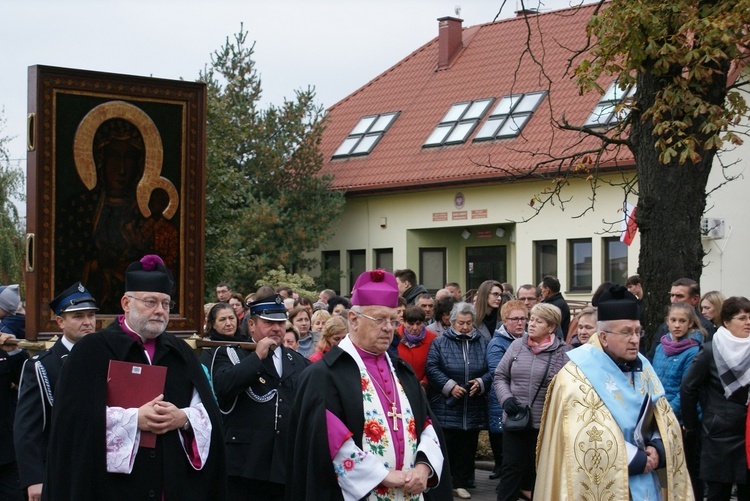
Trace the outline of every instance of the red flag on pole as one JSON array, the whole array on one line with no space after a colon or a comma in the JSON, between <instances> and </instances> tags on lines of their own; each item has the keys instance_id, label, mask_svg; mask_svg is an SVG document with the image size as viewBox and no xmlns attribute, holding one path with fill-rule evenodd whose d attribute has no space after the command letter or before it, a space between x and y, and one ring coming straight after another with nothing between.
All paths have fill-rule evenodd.
<instances>
[{"instance_id":1,"label":"red flag on pole","mask_svg":"<svg viewBox=\"0 0 750 501\"><path fill-rule=\"evenodd\" d=\"M628 202L624 203L623 210L624 215L621 226L622 233L620 239L624 243L629 246L631 245L637 232L637 227L635 218L636 208Z\"/></svg>"}]
</instances>

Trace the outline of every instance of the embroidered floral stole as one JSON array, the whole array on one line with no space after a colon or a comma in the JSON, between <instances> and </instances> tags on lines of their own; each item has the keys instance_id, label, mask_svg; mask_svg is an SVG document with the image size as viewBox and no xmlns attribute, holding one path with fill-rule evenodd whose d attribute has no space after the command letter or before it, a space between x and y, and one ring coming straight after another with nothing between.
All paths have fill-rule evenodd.
<instances>
[{"instance_id":1,"label":"embroidered floral stole","mask_svg":"<svg viewBox=\"0 0 750 501\"><path fill-rule=\"evenodd\" d=\"M365 452L372 454L381 459L384 465L391 470L397 468L396 449L392 441L398 434L392 430L393 417L388 415L391 409L384 409L382 405L374 384L361 358L351 343L345 343L347 337L339 346L352 356L358 365L360 375L365 423L363 431L362 448ZM418 444L417 440L415 420L409 401L395 373L389 357L385 356L391 370L391 376L396 384L401 416L398 420L398 428L402 430L405 442L403 464L403 470L414 469ZM422 499L421 495L413 497L404 497L403 489L388 489L381 486L372 491L368 499L372 501L398 500L403 499L411 501L416 501Z\"/></svg>"}]
</instances>

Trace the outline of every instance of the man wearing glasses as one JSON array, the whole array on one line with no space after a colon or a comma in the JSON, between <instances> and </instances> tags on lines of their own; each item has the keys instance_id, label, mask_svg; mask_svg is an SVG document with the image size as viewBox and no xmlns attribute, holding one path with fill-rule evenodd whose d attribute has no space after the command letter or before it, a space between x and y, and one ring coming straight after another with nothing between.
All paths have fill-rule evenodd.
<instances>
[{"instance_id":1,"label":"man wearing glasses","mask_svg":"<svg viewBox=\"0 0 750 501\"><path fill-rule=\"evenodd\" d=\"M103 330L87 335L78 341L63 366L56 389L43 498L50 500L104 499L113 500L154 499L226 499L225 458L219 411L199 360L185 342L165 331L169 318L173 278L159 256L148 255L127 267L125 274L125 295L120 299L124 314L117 317ZM139 407L126 408L109 405L110 393L108 383L111 360L166 367L166 379L161 394ZM130 369L133 375L150 372L134 364ZM137 382L135 393L142 392L142 384ZM147 442L154 436L153 445Z\"/></svg>"},{"instance_id":2,"label":"man wearing glasses","mask_svg":"<svg viewBox=\"0 0 750 501\"><path fill-rule=\"evenodd\" d=\"M399 323L397 313L399 291L396 277L382 270L366 271L357 279L352 294L352 307L348 315L349 333L342 341L302 374L291 417L291 428L296 434L290 439L287 469L287 499L301 500L342 499L359 499L377 495L378 499L422 499L422 493L430 488L431 499L451 500L452 495L442 434L436 421L432 419L425 395L411 367L401 359L386 353Z\"/></svg>"},{"instance_id":3,"label":"man wearing glasses","mask_svg":"<svg viewBox=\"0 0 750 501\"><path fill-rule=\"evenodd\" d=\"M665 397L663 388L649 361L638 352L642 334L636 297L619 284L602 293L598 306L597 334L593 335L587 344L567 353L570 360L550 383L538 440L535 494L547 500L581 499L653 499L690 500L694 498L684 458L680 426Z\"/></svg>"}]
</instances>

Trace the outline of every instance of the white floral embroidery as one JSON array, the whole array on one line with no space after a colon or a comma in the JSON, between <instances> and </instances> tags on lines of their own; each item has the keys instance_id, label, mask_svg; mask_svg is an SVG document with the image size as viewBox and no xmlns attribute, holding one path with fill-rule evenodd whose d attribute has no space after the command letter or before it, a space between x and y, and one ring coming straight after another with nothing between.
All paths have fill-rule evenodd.
<instances>
[{"instance_id":1,"label":"white floral embroidery","mask_svg":"<svg viewBox=\"0 0 750 501\"><path fill-rule=\"evenodd\" d=\"M107 472L131 474L140 439L140 432L137 427L138 409L125 409L118 407L106 407L106 450Z\"/></svg>"},{"instance_id":2,"label":"white floral embroidery","mask_svg":"<svg viewBox=\"0 0 750 501\"><path fill-rule=\"evenodd\" d=\"M348 472L354 469L356 465L362 462L367 455L361 450L356 450L348 455L347 457L341 458L335 458L334 465L334 470L338 478L346 476ZM340 462L335 460L341 459Z\"/></svg>"},{"instance_id":3,"label":"white floral embroidery","mask_svg":"<svg viewBox=\"0 0 750 501\"><path fill-rule=\"evenodd\" d=\"M605 384L607 389L610 393L614 393L619 391L619 389L616 384L615 381L610 378L609 376Z\"/></svg>"}]
</instances>

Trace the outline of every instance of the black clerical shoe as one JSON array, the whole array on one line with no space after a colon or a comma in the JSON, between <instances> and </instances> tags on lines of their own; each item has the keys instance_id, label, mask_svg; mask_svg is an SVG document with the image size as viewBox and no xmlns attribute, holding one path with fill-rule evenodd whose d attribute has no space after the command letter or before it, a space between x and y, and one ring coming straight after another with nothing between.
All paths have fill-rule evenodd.
<instances>
[{"instance_id":1,"label":"black clerical shoe","mask_svg":"<svg viewBox=\"0 0 750 501\"><path fill-rule=\"evenodd\" d=\"M500 476L500 472L501 468L496 466L490 474L489 477L490 480L494 480L499 478Z\"/></svg>"}]
</instances>

